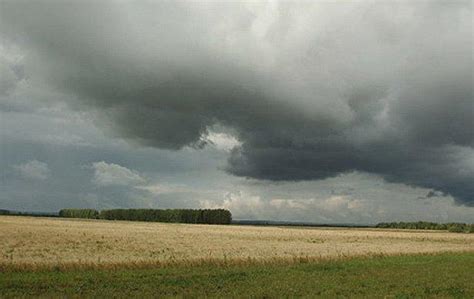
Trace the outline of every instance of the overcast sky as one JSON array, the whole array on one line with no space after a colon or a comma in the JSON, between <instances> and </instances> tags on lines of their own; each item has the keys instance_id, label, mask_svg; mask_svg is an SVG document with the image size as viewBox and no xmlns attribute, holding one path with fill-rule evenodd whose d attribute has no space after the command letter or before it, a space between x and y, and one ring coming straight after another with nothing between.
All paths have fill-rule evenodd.
<instances>
[{"instance_id":1,"label":"overcast sky","mask_svg":"<svg viewBox=\"0 0 474 299\"><path fill-rule=\"evenodd\" d=\"M272 1L268 2L136 1L0 1L0 156L1 178L0 208L20 210L53 211L68 207L113 208L208 208L223 207L231 210L235 219L263 219L333 223L375 223L381 221L421 220L474 222L474 129L472 1Z\"/></svg>"}]
</instances>

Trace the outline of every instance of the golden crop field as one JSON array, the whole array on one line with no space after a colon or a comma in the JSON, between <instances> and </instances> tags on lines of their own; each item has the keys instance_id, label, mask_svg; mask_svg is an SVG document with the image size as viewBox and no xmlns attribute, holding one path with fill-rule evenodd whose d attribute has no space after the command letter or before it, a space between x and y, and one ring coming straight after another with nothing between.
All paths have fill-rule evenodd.
<instances>
[{"instance_id":1,"label":"golden crop field","mask_svg":"<svg viewBox=\"0 0 474 299\"><path fill-rule=\"evenodd\" d=\"M0 216L0 265L4 268L82 267L102 267L171 264L176 263L197 263L210 261L228 263L253 262L271 262L277 260L313 260L372 255L395 255L399 254L474 251L474 234L460 234L436 231L417 231L377 229L263 227L251 226L179 224L137 222L26 217Z\"/></svg>"}]
</instances>

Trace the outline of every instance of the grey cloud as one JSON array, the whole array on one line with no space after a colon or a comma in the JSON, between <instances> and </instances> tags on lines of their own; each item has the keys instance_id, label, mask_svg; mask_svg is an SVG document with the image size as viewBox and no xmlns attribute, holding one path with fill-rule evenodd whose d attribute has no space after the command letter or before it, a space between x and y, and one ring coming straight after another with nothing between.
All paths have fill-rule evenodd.
<instances>
[{"instance_id":1,"label":"grey cloud","mask_svg":"<svg viewBox=\"0 0 474 299\"><path fill-rule=\"evenodd\" d=\"M93 182L99 186L122 185L126 186L131 185L131 186L145 183L146 179L144 178L137 172L120 165L112 163L108 163L104 161L95 162L91 165L94 171L94 175Z\"/></svg>"},{"instance_id":2,"label":"grey cloud","mask_svg":"<svg viewBox=\"0 0 474 299\"><path fill-rule=\"evenodd\" d=\"M15 89L20 82L25 79L25 74L23 66L21 63L21 58L14 54L11 49L6 49L8 48L0 46L0 96L4 96L8 95L11 91Z\"/></svg>"},{"instance_id":3,"label":"grey cloud","mask_svg":"<svg viewBox=\"0 0 474 299\"><path fill-rule=\"evenodd\" d=\"M225 128L242 143L233 149L226 170L233 175L276 181L290 181L322 179L353 171L377 174L389 181L430 188L451 195L463 204L474 205L474 120L472 46L472 8L469 1L446 2L442 1L392 2L243 4L164 2L150 4L105 2L84 4L77 2L1 2L0 19L2 41L28 50L31 56L25 57L25 69L31 82L59 90L73 98L67 103L77 109L86 109L98 115L96 123L114 135L142 145L177 150L191 145L199 147L211 128L217 125Z\"/></svg>"},{"instance_id":4,"label":"grey cloud","mask_svg":"<svg viewBox=\"0 0 474 299\"><path fill-rule=\"evenodd\" d=\"M27 179L40 180L46 180L50 175L50 170L47 163L35 160L31 160L21 164L17 165L14 166L14 169L23 177Z\"/></svg>"}]
</instances>

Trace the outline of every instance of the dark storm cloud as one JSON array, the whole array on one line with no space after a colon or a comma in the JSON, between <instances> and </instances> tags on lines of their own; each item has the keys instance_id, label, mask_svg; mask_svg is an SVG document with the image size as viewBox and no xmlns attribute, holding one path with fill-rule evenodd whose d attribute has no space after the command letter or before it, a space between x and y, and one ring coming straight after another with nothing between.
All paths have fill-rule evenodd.
<instances>
[{"instance_id":1,"label":"dark storm cloud","mask_svg":"<svg viewBox=\"0 0 474 299\"><path fill-rule=\"evenodd\" d=\"M172 2L146 3L40 2L1 2L0 23L2 43L15 45L25 50L24 68L30 80L72 96L71 105L80 109L89 109L98 114L97 123L117 136L148 146L171 149L202 145L203 136L216 125L225 128L243 143L231 152L227 168L228 172L240 176L271 180L302 180L321 179L356 170L377 174L390 181L431 188L451 195L463 204L474 205L474 117L472 47L472 8L469 1L366 2L348 3L306 3L232 4Z\"/></svg>"}]
</instances>

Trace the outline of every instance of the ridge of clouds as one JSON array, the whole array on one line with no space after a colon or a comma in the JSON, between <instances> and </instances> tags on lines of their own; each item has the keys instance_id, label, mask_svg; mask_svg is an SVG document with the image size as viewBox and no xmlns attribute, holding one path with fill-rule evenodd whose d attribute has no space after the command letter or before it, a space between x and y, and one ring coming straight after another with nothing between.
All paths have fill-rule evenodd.
<instances>
[{"instance_id":1,"label":"ridge of clouds","mask_svg":"<svg viewBox=\"0 0 474 299\"><path fill-rule=\"evenodd\" d=\"M112 163L108 163L104 161L95 162L91 165L94 172L93 182L99 186L109 186L120 185L124 186L137 185L145 183L146 179L144 178L137 172L120 165Z\"/></svg>"}]
</instances>

